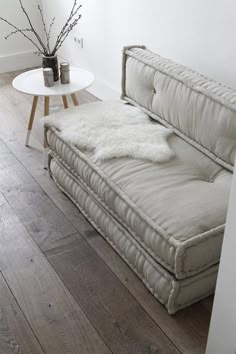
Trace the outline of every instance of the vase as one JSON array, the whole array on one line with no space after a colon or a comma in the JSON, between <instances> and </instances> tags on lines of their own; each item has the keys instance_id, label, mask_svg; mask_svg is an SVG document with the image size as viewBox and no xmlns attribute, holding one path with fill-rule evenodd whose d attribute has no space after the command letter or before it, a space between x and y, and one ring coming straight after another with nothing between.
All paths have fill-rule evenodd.
<instances>
[{"instance_id":1,"label":"vase","mask_svg":"<svg viewBox=\"0 0 236 354\"><path fill-rule=\"evenodd\" d=\"M42 67L45 68L52 68L53 72L54 81L58 81L59 79L59 72L58 63L58 59L56 55L54 56L44 56L43 54L42 59Z\"/></svg>"}]
</instances>

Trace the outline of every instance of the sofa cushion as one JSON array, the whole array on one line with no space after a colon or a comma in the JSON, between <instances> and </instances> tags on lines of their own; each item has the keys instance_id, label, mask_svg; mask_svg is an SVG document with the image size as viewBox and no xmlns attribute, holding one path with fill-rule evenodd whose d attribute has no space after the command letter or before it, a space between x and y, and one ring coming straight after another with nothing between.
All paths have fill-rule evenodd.
<instances>
[{"instance_id":1,"label":"sofa cushion","mask_svg":"<svg viewBox=\"0 0 236 354\"><path fill-rule=\"evenodd\" d=\"M177 311L213 293L215 288L218 269L218 264L211 267L193 276L184 279L178 280L148 254L145 250L132 236L108 211L104 209L96 197L93 197L89 191L77 177L64 165L64 161L53 157L50 161L49 167L50 173L58 186L79 208L82 213L124 260L130 266L156 298L165 305L169 313L173 314Z\"/></svg>"},{"instance_id":2,"label":"sofa cushion","mask_svg":"<svg viewBox=\"0 0 236 354\"><path fill-rule=\"evenodd\" d=\"M223 166L232 171L234 163L236 150L236 91L222 84L217 83L190 69L175 63L143 48L132 47L124 50L123 90L122 98L145 109L147 113L155 119L170 127L174 128L176 133L191 144L199 149Z\"/></svg>"},{"instance_id":3,"label":"sofa cushion","mask_svg":"<svg viewBox=\"0 0 236 354\"><path fill-rule=\"evenodd\" d=\"M48 130L47 135L48 142L53 154L60 160L61 159L86 188L113 217L123 225L150 256L161 264L177 278L182 279L200 272L219 262L222 241L232 174L220 166L201 152L174 134L169 140L170 145L176 153L176 158L164 164L158 164L127 158L120 158L96 163L92 162L91 152L81 152L74 146L65 143L60 137L60 133L53 128Z\"/></svg>"}]
</instances>

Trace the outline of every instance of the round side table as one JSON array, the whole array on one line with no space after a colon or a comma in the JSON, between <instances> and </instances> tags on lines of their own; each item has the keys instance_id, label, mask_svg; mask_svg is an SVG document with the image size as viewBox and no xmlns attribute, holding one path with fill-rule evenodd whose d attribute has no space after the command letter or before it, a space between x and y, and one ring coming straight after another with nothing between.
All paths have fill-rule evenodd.
<instances>
[{"instance_id":1,"label":"round side table","mask_svg":"<svg viewBox=\"0 0 236 354\"><path fill-rule=\"evenodd\" d=\"M72 99L75 106L79 106L79 103L76 96L76 92L83 90L89 87L94 81L94 75L90 72L80 68L72 67L70 70L70 84L63 84L59 81L55 82L53 87L45 87L42 68L29 71L19 75L14 79L12 84L15 89L26 94L34 96L32 106L31 112L28 124L28 130L25 143L26 146L29 146L29 141L32 128L37 107L39 95L44 97L44 116L49 115L50 111L49 104L50 106L50 96L61 96L65 110L68 106L67 96L70 95ZM44 168L46 165L47 156L46 145L44 141Z\"/></svg>"}]
</instances>

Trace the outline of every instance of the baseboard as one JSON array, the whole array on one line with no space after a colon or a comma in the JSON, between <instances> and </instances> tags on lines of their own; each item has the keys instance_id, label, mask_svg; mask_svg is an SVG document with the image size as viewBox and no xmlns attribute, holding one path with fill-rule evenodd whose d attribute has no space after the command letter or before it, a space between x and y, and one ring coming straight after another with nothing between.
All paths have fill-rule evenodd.
<instances>
[{"instance_id":1,"label":"baseboard","mask_svg":"<svg viewBox=\"0 0 236 354\"><path fill-rule=\"evenodd\" d=\"M40 65L41 63L41 59L38 55L33 52L24 52L22 53L17 53L12 55L4 56L0 56L0 74L23 69L35 67Z\"/></svg>"}]
</instances>

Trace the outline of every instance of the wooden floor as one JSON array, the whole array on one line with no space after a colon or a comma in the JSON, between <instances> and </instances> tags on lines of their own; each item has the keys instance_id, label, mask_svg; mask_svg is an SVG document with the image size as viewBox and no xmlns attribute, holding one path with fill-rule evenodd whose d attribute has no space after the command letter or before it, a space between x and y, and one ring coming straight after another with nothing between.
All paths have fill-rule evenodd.
<instances>
[{"instance_id":1,"label":"wooden floor","mask_svg":"<svg viewBox=\"0 0 236 354\"><path fill-rule=\"evenodd\" d=\"M31 97L23 95L13 90L11 83L16 73L0 75L0 354L16 353L29 354L39 353L58 354L74 353L78 354L95 353L101 354L112 353L132 354L171 353L204 353L209 325L212 297L183 310L174 316L169 316L163 306L157 302L138 278L84 218L73 204L57 188L46 172L42 168L42 139L43 133L39 118L43 113L43 106L41 100L29 148L24 147L27 122L31 106ZM81 103L89 102L97 99L88 93L83 92L77 96ZM52 101L52 112L62 109L62 101L58 98Z\"/></svg>"}]
</instances>

